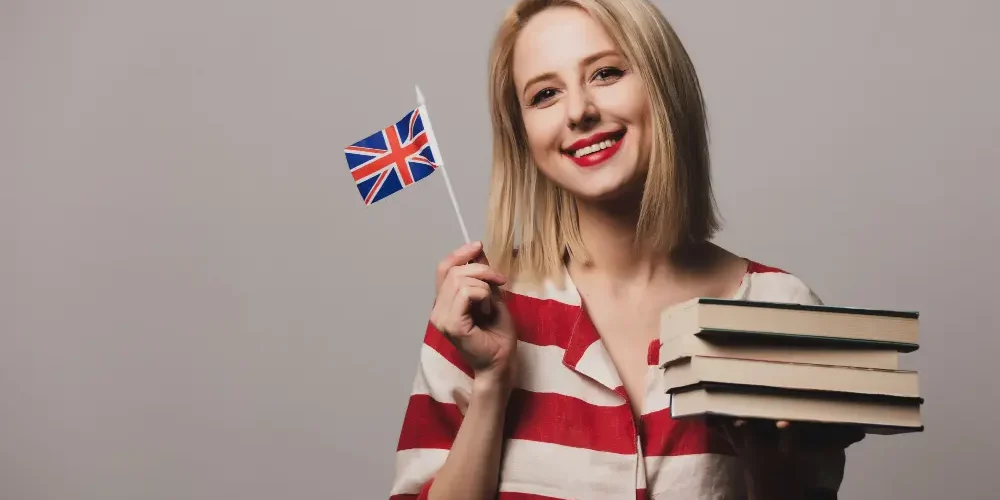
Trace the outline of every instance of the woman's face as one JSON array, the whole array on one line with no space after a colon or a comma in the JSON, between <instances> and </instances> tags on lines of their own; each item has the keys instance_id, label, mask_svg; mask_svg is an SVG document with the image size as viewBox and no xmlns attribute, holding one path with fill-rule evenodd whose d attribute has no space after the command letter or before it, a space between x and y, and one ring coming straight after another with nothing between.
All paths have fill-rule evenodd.
<instances>
[{"instance_id":1,"label":"woman's face","mask_svg":"<svg viewBox=\"0 0 1000 500\"><path fill-rule=\"evenodd\" d=\"M530 151L538 167L545 176L579 198L591 200L607 200L632 191L644 178L648 167L650 136L649 100L641 79L626 65L626 61L604 29L583 10L569 7L546 9L529 20L516 41L513 58L513 79L519 98Z\"/></svg>"}]
</instances>

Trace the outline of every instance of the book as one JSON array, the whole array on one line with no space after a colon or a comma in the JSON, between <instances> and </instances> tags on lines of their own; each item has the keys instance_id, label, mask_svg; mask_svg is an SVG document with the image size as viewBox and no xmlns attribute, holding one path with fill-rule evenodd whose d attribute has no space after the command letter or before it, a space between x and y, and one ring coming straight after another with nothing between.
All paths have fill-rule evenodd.
<instances>
[{"instance_id":1,"label":"book","mask_svg":"<svg viewBox=\"0 0 1000 500\"><path fill-rule=\"evenodd\" d=\"M737 358L767 361L845 366L891 370L899 369L900 354L896 349L886 348L867 348L844 343L792 342L788 339L775 336L760 335L755 338L745 335L741 336L737 335L706 337L685 334L661 341L659 348L659 361L661 368L693 356L703 356Z\"/></svg>"},{"instance_id":2,"label":"book","mask_svg":"<svg viewBox=\"0 0 1000 500\"><path fill-rule=\"evenodd\" d=\"M916 371L898 369L900 356L919 349L919 316L917 312L706 298L697 298L666 310L661 314L659 360L665 391L671 396L670 413L676 419L707 415L855 425L872 434L892 434L923 431L919 379Z\"/></svg>"},{"instance_id":3,"label":"book","mask_svg":"<svg viewBox=\"0 0 1000 500\"><path fill-rule=\"evenodd\" d=\"M664 345L675 338L685 335L695 335L713 342L734 341L761 343L767 339L778 340L783 345L818 346L825 344L838 344L844 347L891 350L901 353L916 351L919 346L919 317L917 312L797 304L709 298L696 298L664 311L661 317L661 341ZM804 350L794 353L801 362Z\"/></svg>"},{"instance_id":4,"label":"book","mask_svg":"<svg viewBox=\"0 0 1000 500\"><path fill-rule=\"evenodd\" d=\"M780 389L805 390L915 398L920 396L917 372L908 370L890 370L840 366L780 362L701 356L690 356L666 367L662 376L667 392L673 392L691 386L708 383L759 386Z\"/></svg>"},{"instance_id":5,"label":"book","mask_svg":"<svg viewBox=\"0 0 1000 500\"><path fill-rule=\"evenodd\" d=\"M671 394L670 412L672 418L681 419L711 415L738 418L779 420L859 426L865 433L886 435L919 432L924 430L920 409L923 400L919 397L876 397L859 394L847 394L822 391L775 389L735 384L696 384L682 389Z\"/></svg>"}]
</instances>

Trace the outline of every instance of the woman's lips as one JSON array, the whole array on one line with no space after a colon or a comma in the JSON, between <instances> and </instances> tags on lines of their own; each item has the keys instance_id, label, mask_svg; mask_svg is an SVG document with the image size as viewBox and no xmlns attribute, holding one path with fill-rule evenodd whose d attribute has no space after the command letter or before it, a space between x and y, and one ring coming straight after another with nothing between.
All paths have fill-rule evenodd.
<instances>
[{"instance_id":1,"label":"woman's lips","mask_svg":"<svg viewBox=\"0 0 1000 500\"><path fill-rule=\"evenodd\" d=\"M569 158L580 167L587 168L596 166L606 161L615 155L620 149L625 136L624 132L613 134L611 139L604 139L614 141L611 145L593 153L583 155L578 157L574 154L576 150L572 153L569 151L562 153ZM603 142L598 139L597 143Z\"/></svg>"}]
</instances>

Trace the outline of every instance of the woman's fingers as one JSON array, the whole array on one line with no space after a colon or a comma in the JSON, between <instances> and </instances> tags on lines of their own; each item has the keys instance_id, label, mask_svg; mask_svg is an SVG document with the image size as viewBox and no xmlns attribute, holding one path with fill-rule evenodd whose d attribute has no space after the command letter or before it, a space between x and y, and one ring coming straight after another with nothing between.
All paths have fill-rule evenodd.
<instances>
[{"instance_id":1,"label":"woman's fingers","mask_svg":"<svg viewBox=\"0 0 1000 500\"><path fill-rule=\"evenodd\" d=\"M775 427L779 429L785 429L791 426L791 422L783 420L779 420L775 422ZM738 428L743 426L748 422L743 419L735 419L733 422L734 427Z\"/></svg>"},{"instance_id":2,"label":"woman's fingers","mask_svg":"<svg viewBox=\"0 0 1000 500\"><path fill-rule=\"evenodd\" d=\"M469 305L473 302L482 300L490 295L489 284L473 277L453 275L446 280L445 285L440 293L432 314L432 322L437 329L443 333L452 334L458 333L463 329L462 325L469 313Z\"/></svg>"},{"instance_id":3,"label":"woman's fingers","mask_svg":"<svg viewBox=\"0 0 1000 500\"><path fill-rule=\"evenodd\" d=\"M450 303L460 286L469 279L473 279L487 284L502 285L506 283L506 279L496 271L484 264L464 264L449 269L438 291L438 298L446 303Z\"/></svg>"},{"instance_id":4,"label":"woman's fingers","mask_svg":"<svg viewBox=\"0 0 1000 500\"><path fill-rule=\"evenodd\" d=\"M477 263L470 263L461 266L453 267L449 273L449 276L454 275L457 280L464 277L469 277L486 282L499 285L506 283L505 277L492 268L485 264Z\"/></svg>"},{"instance_id":5,"label":"woman's fingers","mask_svg":"<svg viewBox=\"0 0 1000 500\"><path fill-rule=\"evenodd\" d=\"M466 336L471 330L469 309L472 303L486 299L490 294L489 287L486 283L468 277L467 282L456 289L450 303L442 306L447 308L445 319L441 321L443 327L438 329L451 338Z\"/></svg>"},{"instance_id":6,"label":"woman's fingers","mask_svg":"<svg viewBox=\"0 0 1000 500\"><path fill-rule=\"evenodd\" d=\"M462 266L476 259L482 252L482 242L476 241L464 245L453 251L440 261L436 269L436 286L439 290L444 281L451 270L457 266Z\"/></svg>"},{"instance_id":7,"label":"woman's fingers","mask_svg":"<svg viewBox=\"0 0 1000 500\"><path fill-rule=\"evenodd\" d=\"M490 291L488 283L471 278L466 278L458 289L452 304L452 316L463 316L468 313L472 303L487 300L490 296Z\"/></svg>"}]
</instances>

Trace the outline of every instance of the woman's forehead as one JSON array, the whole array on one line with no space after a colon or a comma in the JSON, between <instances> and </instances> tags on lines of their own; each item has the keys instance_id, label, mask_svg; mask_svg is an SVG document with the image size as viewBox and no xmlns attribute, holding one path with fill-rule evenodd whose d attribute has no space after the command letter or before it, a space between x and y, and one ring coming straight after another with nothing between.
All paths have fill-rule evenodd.
<instances>
[{"instance_id":1,"label":"woman's forehead","mask_svg":"<svg viewBox=\"0 0 1000 500\"><path fill-rule=\"evenodd\" d=\"M514 49L514 67L515 79L519 81L530 79L533 75L549 72L558 72L579 67L580 63L595 54L616 49L616 45L603 27L586 12L581 9L572 7L558 7L548 9L537 14L526 23L518 37Z\"/></svg>"}]
</instances>

